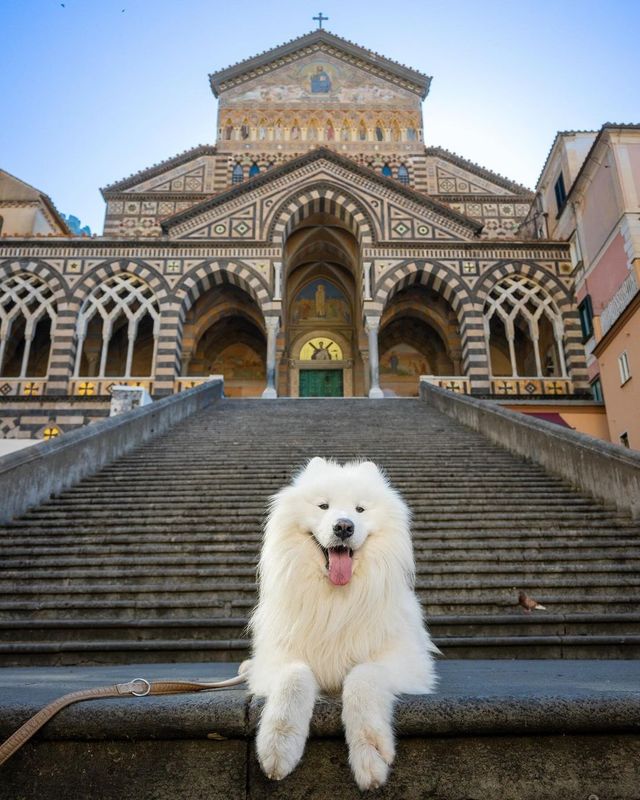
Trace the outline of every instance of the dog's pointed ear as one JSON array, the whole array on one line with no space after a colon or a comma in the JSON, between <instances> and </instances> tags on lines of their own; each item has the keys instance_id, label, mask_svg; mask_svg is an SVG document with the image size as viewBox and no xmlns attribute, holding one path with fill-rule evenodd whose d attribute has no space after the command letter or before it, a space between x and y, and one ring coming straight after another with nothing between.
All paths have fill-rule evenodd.
<instances>
[{"instance_id":1,"label":"dog's pointed ear","mask_svg":"<svg viewBox=\"0 0 640 800\"><path fill-rule=\"evenodd\" d=\"M309 460L305 468L305 471L310 472L317 470L317 469L326 467L327 463L325 459L321 457L316 456Z\"/></svg>"},{"instance_id":2,"label":"dog's pointed ear","mask_svg":"<svg viewBox=\"0 0 640 800\"><path fill-rule=\"evenodd\" d=\"M301 467L294 477L294 483L298 483L304 477L326 467L327 463L325 459L320 457L315 457L310 459L305 466Z\"/></svg>"},{"instance_id":3,"label":"dog's pointed ear","mask_svg":"<svg viewBox=\"0 0 640 800\"><path fill-rule=\"evenodd\" d=\"M374 462L370 461L364 461L359 464L360 469L369 473L374 473L379 476L382 474L380 469Z\"/></svg>"}]
</instances>

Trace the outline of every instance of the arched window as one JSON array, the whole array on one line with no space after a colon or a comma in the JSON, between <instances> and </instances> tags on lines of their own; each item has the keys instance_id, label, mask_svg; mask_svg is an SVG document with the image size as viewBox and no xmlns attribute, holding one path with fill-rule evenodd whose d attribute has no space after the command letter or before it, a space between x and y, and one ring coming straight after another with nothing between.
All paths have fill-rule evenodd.
<instances>
[{"instance_id":1,"label":"arched window","mask_svg":"<svg viewBox=\"0 0 640 800\"><path fill-rule=\"evenodd\" d=\"M228 119L225 126L225 140L232 140L233 137L234 127L232 120Z\"/></svg>"},{"instance_id":2,"label":"arched window","mask_svg":"<svg viewBox=\"0 0 640 800\"><path fill-rule=\"evenodd\" d=\"M397 173L397 178L399 182L405 185L409 185L409 175L407 167L403 164L398 166Z\"/></svg>"},{"instance_id":3,"label":"arched window","mask_svg":"<svg viewBox=\"0 0 640 800\"><path fill-rule=\"evenodd\" d=\"M485 337L491 360L491 371L494 376L533 377L567 377L564 350L564 328L561 314L550 294L541 286L526 276L514 275L504 278L492 288L485 305L484 316Z\"/></svg>"},{"instance_id":4,"label":"arched window","mask_svg":"<svg viewBox=\"0 0 640 800\"><path fill-rule=\"evenodd\" d=\"M358 129L358 137L360 141L367 141L367 128L365 123L361 119Z\"/></svg>"},{"instance_id":5,"label":"arched window","mask_svg":"<svg viewBox=\"0 0 640 800\"><path fill-rule=\"evenodd\" d=\"M274 129L274 139L277 141L281 141L283 137L283 130L282 123L280 119L278 119L275 124Z\"/></svg>"},{"instance_id":6,"label":"arched window","mask_svg":"<svg viewBox=\"0 0 640 800\"><path fill-rule=\"evenodd\" d=\"M387 177L392 177L392 172L391 168L388 163L385 163L382 167L381 171L382 175L386 176Z\"/></svg>"},{"instance_id":7,"label":"arched window","mask_svg":"<svg viewBox=\"0 0 640 800\"><path fill-rule=\"evenodd\" d=\"M401 141L401 132L398 123L394 120L391 126L391 137L392 141L397 143Z\"/></svg>"},{"instance_id":8,"label":"arched window","mask_svg":"<svg viewBox=\"0 0 640 800\"><path fill-rule=\"evenodd\" d=\"M267 122L264 118L260 120L258 127L258 139L262 141L267 138Z\"/></svg>"},{"instance_id":9,"label":"arched window","mask_svg":"<svg viewBox=\"0 0 640 800\"><path fill-rule=\"evenodd\" d=\"M413 127L409 127L406 129L406 133L407 141L416 141L417 139L417 133L415 128Z\"/></svg>"},{"instance_id":10,"label":"arched window","mask_svg":"<svg viewBox=\"0 0 640 800\"><path fill-rule=\"evenodd\" d=\"M56 306L53 300L53 291L43 280L33 274L21 273L0 283L0 375L7 377L43 377L47 375L51 343L56 321Z\"/></svg>"},{"instance_id":11,"label":"arched window","mask_svg":"<svg viewBox=\"0 0 640 800\"><path fill-rule=\"evenodd\" d=\"M129 273L122 273L110 278L95 288L83 304L77 322L77 346L75 375L85 377L147 377L153 374L160 321L159 303L151 287L141 279Z\"/></svg>"},{"instance_id":12,"label":"arched window","mask_svg":"<svg viewBox=\"0 0 640 800\"><path fill-rule=\"evenodd\" d=\"M301 138L301 132L298 120L294 119L290 133L290 139L295 142Z\"/></svg>"},{"instance_id":13,"label":"arched window","mask_svg":"<svg viewBox=\"0 0 640 800\"><path fill-rule=\"evenodd\" d=\"M249 170L249 177L253 177L259 174L260 174L260 168L257 163L253 162Z\"/></svg>"},{"instance_id":14,"label":"arched window","mask_svg":"<svg viewBox=\"0 0 640 800\"><path fill-rule=\"evenodd\" d=\"M247 140L250 136L250 128L249 123L247 119L245 119L242 124L240 128L240 136L242 140Z\"/></svg>"},{"instance_id":15,"label":"arched window","mask_svg":"<svg viewBox=\"0 0 640 800\"><path fill-rule=\"evenodd\" d=\"M236 163L233 168L232 173L232 183L237 184L243 182L244 178L244 171L242 165L238 163Z\"/></svg>"},{"instance_id":16,"label":"arched window","mask_svg":"<svg viewBox=\"0 0 640 800\"><path fill-rule=\"evenodd\" d=\"M383 127L379 121L376 125L375 130L375 137L378 142L384 141L384 131Z\"/></svg>"},{"instance_id":17,"label":"arched window","mask_svg":"<svg viewBox=\"0 0 640 800\"><path fill-rule=\"evenodd\" d=\"M350 141L351 137L351 125L349 120L345 119L342 124L340 133L340 137L341 141L346 142Z\"/></svg>"},{"instance_id":18,"label":"arched window","mask_svg":"<svg viewBox=\"0 0 640 800\"><path fill-rule=\"evenodd\" d=\"M324 134L326 141L333 141L335 138L335 131L331 120L328 120L325 126Z\"/></svg>"}]
</instances>

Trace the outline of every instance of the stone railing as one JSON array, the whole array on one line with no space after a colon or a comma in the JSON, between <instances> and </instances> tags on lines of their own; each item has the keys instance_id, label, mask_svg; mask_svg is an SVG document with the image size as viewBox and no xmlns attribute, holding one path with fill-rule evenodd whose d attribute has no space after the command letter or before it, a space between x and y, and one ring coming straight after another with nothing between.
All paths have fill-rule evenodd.
<instances>
[{"instance_id":1,"label":"stone railing","mask_svg":"<svg viewBox=\"0 0 640 800\"><path fill-rule=\"evenodd\" d=\"M5 397L38 397L44 395L46 391L47 380L43 378L6 378L0 377L0 398Z\"/></svg>"},{"instance_id":2,"label":"stone railing","mask_svg":"<svg viewBox=\"0 0 640 800\"><path fill-rule=\"evenodd\" d=\"M603 337L608 332L629 304L639 289L635 273L632 270L611 300L603 310L600 317L602 333Z\"/></svg>"},{"instance_id":3,"label":"stone railing","mask_svg":"<svg viewBox=\"0 0 640 800\"><path fill-rule=\"evenodd\" d=\"M457 393L470 394L471 383L469 378L462 376L447 376L425 375L420 377L420 381L425 381L431 384Z\"/></svg>"},{"instance_id":4,"label":"stone railing","mask_svg":"<svg viewBox=\"0 0 640 800\"><path fill-rule=\"evenodd\" d=\"M4 523L47 500L52 495L57 494L114 461L149 439L161 433L197 411L210 405L222 396L223 384L222 380L212 380L203 385L162 399L70 432L34 447L0 457L0 523Z\"/></svg>"},{"instance_id":5,"label":"stone railing","mask_svg":"<svg viewBox=\"0 0 640 800\"><path fill-rule=\"evenodd\" d=\"M551 472L562 477L576 488L606 502L613 503L620 509L640 519L640 454L550 422L508 410L493 401L469 397L445 391L423 380L420 384L420 397L439 410L468 427L481 433L492 441L510 451L539 464Z\"/></svg>"}]
</instances>

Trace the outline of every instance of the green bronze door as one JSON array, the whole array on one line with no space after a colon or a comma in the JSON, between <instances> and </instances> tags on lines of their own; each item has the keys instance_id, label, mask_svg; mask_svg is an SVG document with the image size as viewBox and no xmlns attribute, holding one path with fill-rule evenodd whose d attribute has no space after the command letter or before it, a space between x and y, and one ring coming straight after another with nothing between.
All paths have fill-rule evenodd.
<instances>
[{"instance_id":1,"label":"green bronze door","mask_svg":"<svg viewBox=\"0 0 640 800\"><path fill-rule=\"evenodd\" d=\"M341 369L320 370L316 369L301 369L299 375L299 397L343 397L343 373Z\"/></svg>"}]
</instances>

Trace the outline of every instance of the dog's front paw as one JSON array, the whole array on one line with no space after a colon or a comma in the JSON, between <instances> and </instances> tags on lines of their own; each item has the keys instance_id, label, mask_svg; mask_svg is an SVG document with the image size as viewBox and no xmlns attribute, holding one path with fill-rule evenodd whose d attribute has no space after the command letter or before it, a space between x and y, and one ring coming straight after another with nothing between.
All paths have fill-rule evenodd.
<instances>
[{"instance_id":1,"label":"dog's front paw","mask_svg":"<svg viewBox=\"0 0 640 800\"><path fill-rule=\"evenodd\" d=\"M360 789L364 791L381 787L387 780L390 766L394 757L393 736L385 737L370 732L364 731L350 743L349 759L354 777Z\"/></svg>"},{"instance_id":2,"label":"dog's front paw","mask_svg":"<svg viewBox=\"0 0 640 800\"><path fill-rule=\"evenodd\" d=\"M283 719L263 720L256 737L256 746L258 758L263 771L271 780L281 780L293 771L299 762L303 754L306 738L304 734L296 730L295 726Z\"/></svg>"}]
</instances>

